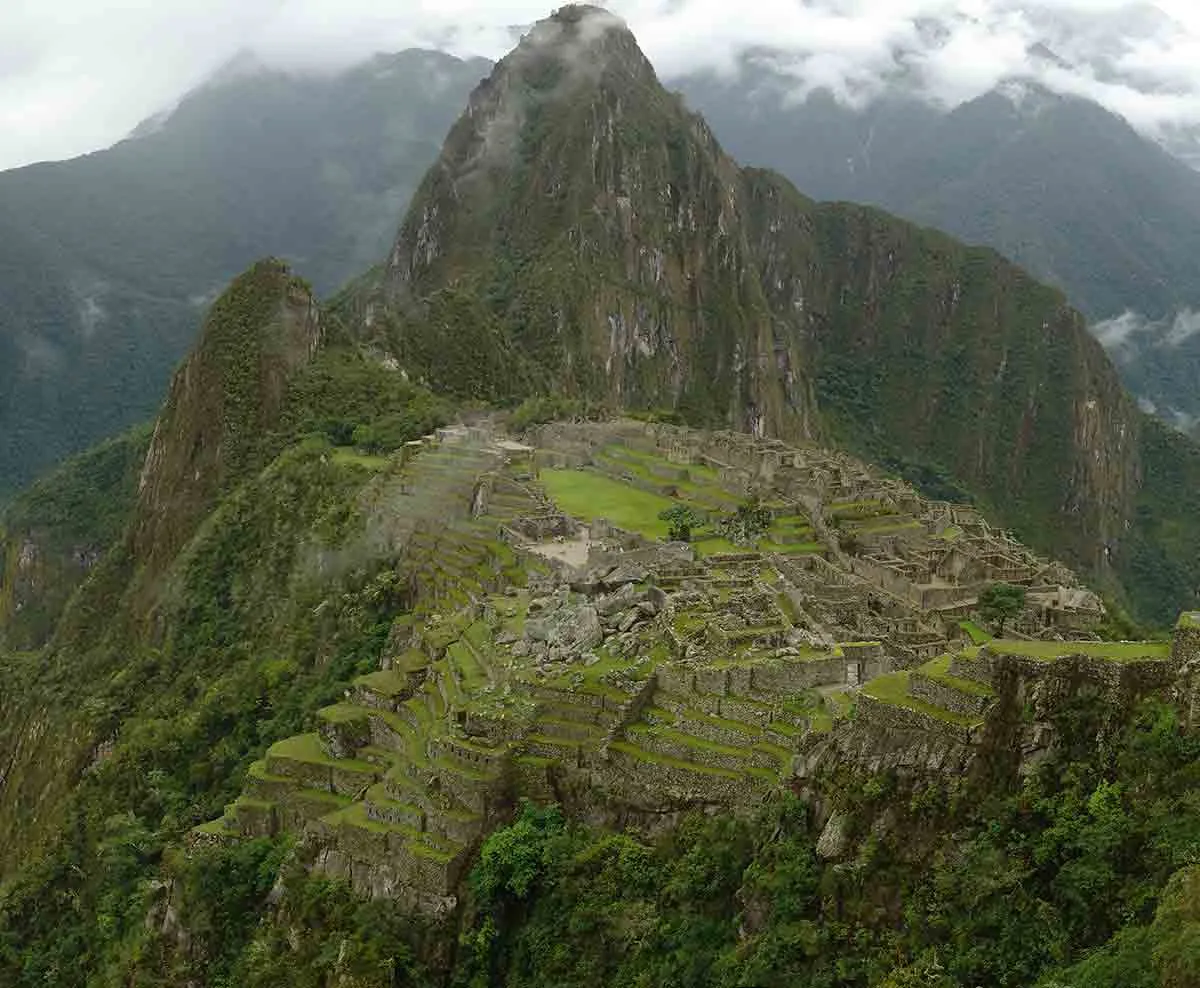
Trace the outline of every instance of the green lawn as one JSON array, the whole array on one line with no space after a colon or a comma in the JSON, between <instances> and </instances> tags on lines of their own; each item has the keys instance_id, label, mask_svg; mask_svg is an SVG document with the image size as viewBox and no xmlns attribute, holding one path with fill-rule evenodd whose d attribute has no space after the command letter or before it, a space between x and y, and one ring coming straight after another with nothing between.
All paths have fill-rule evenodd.
<instances>
[{"instance_id":1,"label":"green lawn","mask_svg":"<svg viewBox=\"0 0 1200 988\"><path fill-rule=\"evenodd\" d=\"M960 628L967 633L974 645L981 645L986 643L991 640L992 636L974 622L968 620L959 622Z\"/></svg>"},{"instance_id":2,"label":"green lawn","mask_svg":"<svg viewBox=\"0 0 1200 988\"><path fill-rule=\"evenodd\" d=\"M854 705L854 697L847 691L836 691L826 695L829 704L835 711L838 716L844 717L849 715Z\"/></svg>"},{"instance_id":3,"label":"green lawn","mask_svg":"<svg viewBox=\"0 0 1200 988\"><path fill-rule=\"evenodd\" d=\"M340 465L347 465L360 466L370 470L383 470L389 466L389 457L366 454L353 447L338 447L333 450L333 461Z\"/></svg>"},{"instance_id":4,"label":"green lawn","mask_svg":"<svg viewBox=\"0 0 1200 988\"><path fill-rule=\"evenodd\" d=\"M355 684L365 687L382 696L393 697L401 695L410 691L410 686L407 678L394 670L379 670L356 678Z\"/></svg>"},{"instance_id":5,"label":"green lawn","mask_svg":"<svg viewBox=\"0 0 1200 988\"><path fill-rule=\"evenodd\" d=\"M919 671L932 680L954 689L976 696L989 697L993 695L992 690L980 683L970 680L951 675L949 669L952 662L952 656L948 654L938 657L926 663L920 667Z\"/></svg>"},{"instance_id":6,"label":"green lawn","mask_svg":"<svg viewBox=\"0 0 1200 988\"><path fill-rule=\"evenodd\" d=\"M335 759L326 753L317 734L312 733L291 737L272 744L267 755L291 760L340 768L350 771L371 772L378 771L375 766L357 759Z\"/></svg>"},{"instance_id":7,"label":"green lawn","mask_svg":"<svg viewBox=\"0 0 1200 988\"><path fill-rule=\"evenodd\" d=\"M318 710L317 715L320 720L333 724L345 724L357 721L365 721L368 715L368 710L363 707L347 703L338 703Z\"/></svg>"},{"instance_id":8,"label":"green lawn","mask_svg":"<svg viewBox=\"0 0 1200 988\"><path fill-rule=\"evenodd\" d=\"M564 512L587 522L602 518L621 528L652 539L667 539L669 525L657 516L666 509L684 503L700 509L699 498L692 499L686 485L679 485L680 500L654 494L594 471L575 469L546 469L538 476L547 493ZM740 546L711 534L707 528L694 533L693 545L698 556L747 553L757 551L786 554L821 553L826 547L818 543L779 543L771 540L770 535L757 546ZM771 533L789 526L803 531L807 522L791 515L772 526Z\"/></svg>"},{"instance_id":9,"label":"green lawn","mask_svg":"<svg viewBox=\"0 0 1200 988\"><path fill-rule=\"evenodd\" d=\"M970 718L909 696L910 672L904 671L882 675L869 681L861 690L865 695L889 704L910 709L950 723L965 727L971 727L982 722L982 718Z\"/></svg>"},{"instance_id":10,"label":"green lawn","mask_svg":"<svg viewBox=\"0 0 1200 988\"><path fill-rule=\"evenodd\" d=\"M987 648L996 653L1023 656L1045 661L1073 655L1082 655L1120 662L1131 662L1169 658L1171 647L1167 642L1053 642L995 639L987 643Z\"/></svg>"},{"instance_id":11,"label":"green lawn","mask_svg":"<svg viewBox=\"0 0 1200 988\"><path fill-rule=\"evenodd\" d=\"M668 523L659 519L657 515L679 503L668 498L649 493L591 471L570 469L547 469L540 472L539 479L548 494L564 512L589 522L601 517L622 528L653 539L666 539L668 532Z\"/></svg>"},{"instance_id":12,"label":"green lawn","mask_svg":"<svg viewBox=\"0 0 1200 988\"><path fill-rule=\"evenodd\" d=\"M1195 629L1200 628L1200 612L1188 612L1182 614L1178 622L1177 627L1181 629Z\"/></svg>"}]
</instances>

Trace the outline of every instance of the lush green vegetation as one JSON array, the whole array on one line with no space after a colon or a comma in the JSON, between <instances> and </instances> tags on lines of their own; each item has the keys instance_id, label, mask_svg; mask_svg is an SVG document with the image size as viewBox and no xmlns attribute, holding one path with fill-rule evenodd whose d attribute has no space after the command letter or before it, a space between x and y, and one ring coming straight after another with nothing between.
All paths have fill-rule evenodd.
<instances>
[{"instance_id":1,"label":"lush green vegetation","mask_svg":"<svg viewBox=\"0 0 1200 988\"><path fill-rule=\"evenodd\" d=\"M35 648L47 641L70 596L124 530L133 510L138 480L150 438L150 427L140 427L65 462L61 467L26 490L0 514L0 644L15 649ZM33 570L21 570L20 561L28 546L34 547Z\"/></svg>"},{"instance_id":2,"label":"lush green vegetation","mask_svg":"<svg viewBox=\"0 0 1200 988\"><path fill-rule=\"evenodd\" d=\"M1200 555L1200 446L1148 417L1144 422L1140 451L1146 483L1138 496L1130 532L1115 549L1114 560L1123 576L1130 610L1135 618L1159 628L1169 627L1180 611L1200 607L1200 583L1193 568Z\"/></svg>"},{"instance_id":3,"label":"lush green vegetation","mask_svg":"<svg viewBox=\"0 0 1200 988\"><path fill-rule=\"evenodd\" d=\"M150 931L145 922L160 890L153 877L176 868L174 853L191 827L215 817L240 790L244 771L274 742L313 729L316 711L332 703L355 677L375 671L393 617L414 602L412 585L383 547L358 543L369 504L360 497L379 475L378 461L333 448L320 425L408 416L415 432L443 414L427 393L371 363L332 352L292 380L277 433L262 438L256 456L287 446L264 470L237 479L175 559L154 603L161 632L147 636L138 621L142 599L124 592L132 568L126 544L103 560L65 615L57 651L29 662L6 656L0 675L0 745L15 755L8 764L0 829L0 868L10 868L40 841L47 852L17 874L0 899L0 984L117 984L127 973L149 969ZM223 887L219 867L197 906L200 916L228 911L218 950L182 959L194 973L236 952L228 931L244 918L240 888L259 906L282 852L269 848L221 863L235 869L227 901L215 898ZM39 746L21 746L31 715L50 726ZM24 800L47 800L60 811L35 822L22 807ZM349 923L361 906L335 890L341 922ZM45 504L71 503L70 471L64 493L50 489ZM220 984L275 983L269 970L258 982L242 976ZM208 936L208 920L200 919L195 935ZM337 558L333 565L318 562L324 552Z\"/></svg>"},{"instance_id":4,"label":"lush green vegetation","mask_svg":"<svg viewBox=\"0 0 1200 988\"><path fill-rule=\"evenodd\" d=\"M969 794L959 783L904 792L886 777L859 780L843 787L842 810L850 815L858 849L850 865L823 864L814 853L816 833L804 804L785 800L755 821L693 818L655 842L570 825L558 812L528 808L513 826L488 839L472 877L474 920L464 937L455 984L520 986L775 985L868 986L1065 985L1077 988L1194 984L1190 965L1200 940L1192 856L1200 846L1200 817L1183 817L1196 802L1198 741L1181 733L1172 711L1151 704L1125 725L1113 744L1098 749L1092 740L1100 710L1085 703L1062 713L1067 749L1012 793ZM887 809L892 823L882 834L871 830L870 822Z\"/></svg>"},{"instance_id":5,"label":"lush green vegetation","mask_svg":"<svg viewBox=\"0 0 1200 988\"><path fill-rule=\"evenodd\" d=\"M1018 617L1024 609L1026 601L1025 587L1006 583L995 583L985 588L979 595L978 606L980 613L985 620L995 625L997 633L1002 636L1007 622Z\"/></svg>"}]
</instances>

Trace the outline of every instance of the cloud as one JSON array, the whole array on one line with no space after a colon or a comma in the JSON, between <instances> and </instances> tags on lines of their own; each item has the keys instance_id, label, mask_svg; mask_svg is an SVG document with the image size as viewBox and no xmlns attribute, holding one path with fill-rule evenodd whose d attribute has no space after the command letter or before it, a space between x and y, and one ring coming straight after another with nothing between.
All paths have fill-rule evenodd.
<instances>
[{"instance_id":1,"label":"cloud","mask_svg":"<svg viewBox=\"0 0 1200 988\"><path fill-rule=\"evenodd\" d=\"M1190 339L1200 334L1200 312L1189 309L1185 309L1176 314L1170 328L1163 338L1164 345L1172 347L1179 347Z\"/></svg>"},{"instance_id":2,"label":"cloud","mask_svg":"<svg viewBox=\"0 0 1200 988\"><path fill-rule=\"evenodd\" d=\"M824 87L851 104L867 102L898 80L933 102L951 107L1014 77L1029 77L1054 90L1094 99L1122 114L1146 134L1163 138L1200 125L1200 7L1191 0L1160 0L1156 3L1121 0L758 0L731 8L729 0L612 0L610 9L629 23L661 75L668 78L699 70L733 73L744 55L771 49L770 62L790 80L795 98ZM375 53L417 46L498 59L534 21L546 16L554 0L273 0L60 0L52 5L10 0L0 5L0 167L83 152L111 143L188 90L243 48L252 48L271 63L291 68L336 69Z\"/></svg>"},{"instance_id":3,"label":"cloud","mask_svg":"<svg viewBox=\"0 0 1200 988\"><path fill-rule=\"evenodd\" d=\"M1146 346L1170 349L1178 348L1195 337L1200 337L1200 311L1189 308L1178 310L1173 317L1161 320L1150 320L1133 311L1127 311L1118 316L1095 324L1092 328L1092 332L1106 349L1119 361L1125 356L1130 356L1136 351L1132 344L1139 348Z\"/></svg>"},{"instance_id":4,"label":"cloud","mask_svg":"<svg viewBox=\"0 0 1200 988\"><path fill-rule=\"evenodd\" d=\"M1128 310L1120 315L1093 325L1092 332L1103 346L1110 351L1117 350L1136 336L1146 333L1149 326L1153 325L1143 316L1135 312Z\"/></svg>"}]
</instances>

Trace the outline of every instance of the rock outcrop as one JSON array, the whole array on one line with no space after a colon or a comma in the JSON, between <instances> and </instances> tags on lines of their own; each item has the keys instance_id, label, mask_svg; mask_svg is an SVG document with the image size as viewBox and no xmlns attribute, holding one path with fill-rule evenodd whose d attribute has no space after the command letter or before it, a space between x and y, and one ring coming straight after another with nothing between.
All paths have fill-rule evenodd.
<instances>
[{"instance_id":1,"label":"rock outcrop","mask_svg":"<svg viewBox=\"0 0 1200 988\"><path fill-rule=\"evenodd\" d=\"M174 377L163 412L158 419L139 483L138 501L131 532L131 550L149 578L167 565L230 483L261 464L261 439L277 423L289 377L313 358L322 338L317 304L309 288L277 260L263 260L235 280L212 307L195 350Z\"/></svg>"}]
</instances>

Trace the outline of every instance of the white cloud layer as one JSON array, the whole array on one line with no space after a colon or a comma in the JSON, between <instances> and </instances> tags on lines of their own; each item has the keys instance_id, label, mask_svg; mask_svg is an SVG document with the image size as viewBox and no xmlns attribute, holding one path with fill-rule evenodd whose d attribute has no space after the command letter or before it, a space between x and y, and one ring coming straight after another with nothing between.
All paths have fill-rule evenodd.
<instances>
[{"instance_id":1,"label":"white cloud layer","mask_svg":"<svg viewBox=\"0 0 1200 988\"><path fill-rule=\"evenodd\" d=\"M628 21L661 74L668 77L703 68L732 73L745 52L775 48L774 64L794 80L797 97L821 86L852 103L864 103L900 78L939 104L956 105L1014 76L1029 76L1056 90L1093 98L1121 114L1151 137L1200 126L1200 4L1193 0L765 0L736 4L728 0L612 0L609 7ZM108 145L196 84L241 49L252 48L268 60L294 67L340 67L379 51L421 46L497 58L510 47L522 28L550 12L546 0L55 0L0 0L0 168L77 154Z\"/></svg>"},{"instance_id":2,"label":"white cloud layer","mask_svg":"<svg viewBox=\"0 0 1200 988\"><path fill-rule=\"evenodd\" d=\"M1161 320L1149 320L1139 313L1128 310L1120 315L1098 323L1091 329L1102 344L1120 359L1125 353L1125 346L1132 343L1139 347L1149 345L1162 348L1178 348L1190 340L1200 335L1200 311L1185 308L1176 312L1173 317Z\"/></svg>"}]
</instances>

